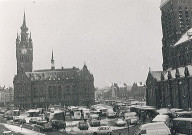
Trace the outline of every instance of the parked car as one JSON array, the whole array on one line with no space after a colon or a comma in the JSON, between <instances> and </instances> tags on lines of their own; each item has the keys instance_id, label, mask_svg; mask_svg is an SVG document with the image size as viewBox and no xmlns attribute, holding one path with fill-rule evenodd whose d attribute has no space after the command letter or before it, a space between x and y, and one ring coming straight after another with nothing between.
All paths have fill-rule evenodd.
<instances>
[{"instance_id":1,"label":"parked car","mask_svg":"<svg viewBox=\"0 0 192 135\"><path fill-rule=\"evenodd\" d=\"M134 112L128 112L124 114L124 117L126 121L128 120L130 125L134 125L138 124L139 119L138 118L137 116L136 118L136 113Z\"/></svg>"},{"instance_id":2,"label":"parked car","mask_svg":"<svg viewBox=\"0 0 192 135\"><path fill-rule=\"evenodd\" d=\"M80 121L78 124L78 128L81 130L88 130L89 127L87 122L85 121Z\"/></svg>"},{"instance_id":3,"label":"parked car","mask_svg":"<svg viewBox=\"0 0 192 135\"><path fill-rule=\"evenodd\" d=\"M20 121L20 117L16 116L13 116L13 121L15 122L19 122Z\"/></svg>"},{"instance_id":4,"label":"parked car","mask_svg":"<svg viewBox=\"0 0 192 135\"><path fill-rule=\"evenodd\" d=\"M34 124L36 124L38 120L37 118L31 118L29 121L29 123Z\"/></svg>"},{"instance_id":5,"label":"parked car","mask_svg":"<svg viewBox=\"0 0 192 135\"><path fill-rule=\"evenodd\" d=\"M52 131L53 129L52 124L51 126L51 122L43 121L39 121L38 120L37 125L34 126L34 128L36 131L40 131L41 132L42 131L47 132L48 131Z\"/></svg>"},{"instance_id":6,"label":"parked car","mask_svg":"<svg viewBox=\"0 0 192 135\"><path fill-rule=\"evenodd\" d=\"M57 130L62 129L67 126L66 125L66 124L64 120L51 120L52 127Z\"/></svg>"},{"instance_id":7,"label":"parked car","mask_svg":"<svg viewBox=\"0 0 192 135\"><path fill-rule=\"evenodd\" d=\"M152 120L153 124L155 122L164 122L169 128L170 124L170 119L168 115L158 115Z\"/></svg>"},{"instance_id":8,"label":"parked car","mask_svg":"<svg viewBox=\"0 0 192 135\"><path fill-rule=\"evenodd\" d=\"M26 123L26 120L24 118L20 118L19 123L21 124L22 123Z\"/></svg>"},{"instance_id":9,"label":"parked car","mask_svg":"<svg viewBox=\"0 0 192 135\"><path fill-rule=\"evenodd\" d=\"M112 131L110 127L106 126L100 126L97 130L93 132L93 135L112 135Z\"/></svg>"},{"instance_id":10,"label":"parked car","mask_svg":"<svg viewBox=\"0 0 192 135\"><path fill-rule=\"evenodd\" d=\"M90 126L100 126L100 121L101 120L93 119L89 122L90 124Z\"/></svg>"},{"instance_id":11,"label":"parked car","mask_svg":"<svg viewBox=\"0 0 192 135\"><path fill-rule=\"evenodd\" d=\"M173 133L178 134L188 134L186 135L191 134L192 134L192 118L174 118L172 121L172 125L171 129Z\"/></svg>"},{"instance_id":12,"label":"parked car","mask_svg":"<svg viewBox=\"0 0 192 135\"><path fill-rule=\"evenodd\" d=\"M126 125L126 121L124 121L124 120L119 118L119 120L118 118L116 122L115 120L115 124L118 126L125 126Z\"/></svg>"},{"instance_id":13,"label":"parked car","mask_svg":"<svg viewBox=\"0 0 192 135\"><path fill-rule=\"evenodd\" d=\"M107 117L109 118L114 117L112 118L116 117L116 112L113 111L113 109L108 109L106 113Z\"/></svg>"},{"instance_id":14,"label":"parked car","mask_svg":"<svg viewBox=\"0 0 192 135\"><path fill-rule=\"evenodd\" d=\"M192 111L183 111L179 112L176 112L176 117L185 118L192 118Z\"/></svg>"},{"instance_id":15,"label":"parked car","mask_svg":"<svg viewBox=\"0 0 192 135\"><path fill-rule=\"evenodd\" d=\"M137 130L139 131L136 131L134 135L171 135L171 134L170 130L164 122L159 122L155 123L150 123L139 126L141 127Z\"/></svg>"}]
</instances>

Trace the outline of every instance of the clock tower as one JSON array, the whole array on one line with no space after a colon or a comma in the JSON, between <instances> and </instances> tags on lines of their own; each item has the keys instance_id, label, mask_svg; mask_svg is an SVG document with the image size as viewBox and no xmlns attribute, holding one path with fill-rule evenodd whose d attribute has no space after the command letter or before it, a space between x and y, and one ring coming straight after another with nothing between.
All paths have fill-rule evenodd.
<instances>
[{"instance_id":1,"label":"clock tower","mask_svg":"<svg viewBox=\"0 0 192 135\"><path fill-rule=\"evenodd\" d=\"M32 72L33 53L33 45L31 37L31 32L29 36L27 25L26 27L26 23L25 12L24 14L23 23L21 27L20 26L21 32L18 36L18 32L17 34L16 43L16 51L17 67L17 74L19 74L23 72Z\"/></svg>"}]
</instances>

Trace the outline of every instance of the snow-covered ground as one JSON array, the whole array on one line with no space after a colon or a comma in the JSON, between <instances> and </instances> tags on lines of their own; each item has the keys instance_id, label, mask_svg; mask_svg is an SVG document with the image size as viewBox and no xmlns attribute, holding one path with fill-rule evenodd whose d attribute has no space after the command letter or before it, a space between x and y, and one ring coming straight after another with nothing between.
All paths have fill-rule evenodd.
<instances>
[{"instance_id":1,"label":"snow-covered ground","mask_svg":"<svg viewBox=\"0 0 192 135\"><path fill-rule=\"evenodd\" d=\"M24 135L45 135L43 134L38 132L23 128L21 129L20 127L12 125L6 124L4 124L0 123L10 130L18 133L22 133Z\"/></svg>"}]
</instances>

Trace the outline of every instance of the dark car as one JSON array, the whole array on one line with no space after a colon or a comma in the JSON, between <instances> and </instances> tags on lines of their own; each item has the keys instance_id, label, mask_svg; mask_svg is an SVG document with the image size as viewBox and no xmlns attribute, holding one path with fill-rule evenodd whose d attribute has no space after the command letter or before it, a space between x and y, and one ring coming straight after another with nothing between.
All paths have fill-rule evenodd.
<instances>
[{"instance_id":1,"label":"dark car","mask_svg":"<svg viewBox=\"0 0 192 135\"><path fill-rule=\"evenodd\" d=\"M52 127L57 130L61 129L65 129L66 125L65 121L61 120L51 120Z\"/></svg>"},{"instance_id":2,"label":"dark car","mask_svg":"<svg viewBox=\"0 0 192 135\"><path fill-rule=\"evenodd\" d=\"M78 128L81 130L88 130L89 127L87 122L86 121L82 121L78 123Z\"/></svg>"},{"instance_id":3,"label":"dark car","mask_svg":"<svg viewBox=\"0 0 192 135\"><path fill-rule=\"evenodd\" d=\"M100 126L100 120L92 119L90 122L90 126Z\"/></svg>"},{"instance_id":4,"label":"dark car","mask_svg":"<svg viewBox=\"0 0 192 135\"><path fill-rule=\"evenodd\" d=\"M38 120L37 118L31 118L29 121L29 123L34 124L36 124Z\"/></svg>"},{"instance_id":5,"label":"dark car","mask_svg":"<svg viewBox=\"0 0 192 135\"><path fill-rule=\"evenodd\" d=\"M26 120L23 118L22 117L19 121L20 124L26 123Z\"/></svg>"},{"instance_id":6,"label":"dark car","mask_svg":"<svg viewBox=\"0 0 192 135\"><path fill-rule=\"evenodd\" d=\"M53 129L51 122L47 122L46 120L41 120L36 123L38 124L34 126L34 130L41 132L41 131L46 132L52 131Z\"/></svg>"}]
</instances>

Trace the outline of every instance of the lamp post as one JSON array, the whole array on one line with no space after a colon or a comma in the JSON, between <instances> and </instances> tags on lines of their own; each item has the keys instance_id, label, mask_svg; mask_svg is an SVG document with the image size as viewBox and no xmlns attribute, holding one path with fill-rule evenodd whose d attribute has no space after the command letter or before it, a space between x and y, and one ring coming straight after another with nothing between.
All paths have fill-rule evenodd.
<instances>
[{"instance_id":1,"label":"lamp post","mask_svg":"<svg viewBox=\"0 0 192 135\"><path fill-rule=\"evenodd\" d=\"M130 119L128 119L126 120L128 129L128 135L129 135L129 129Z\"/></svg>"}]
</instances>

